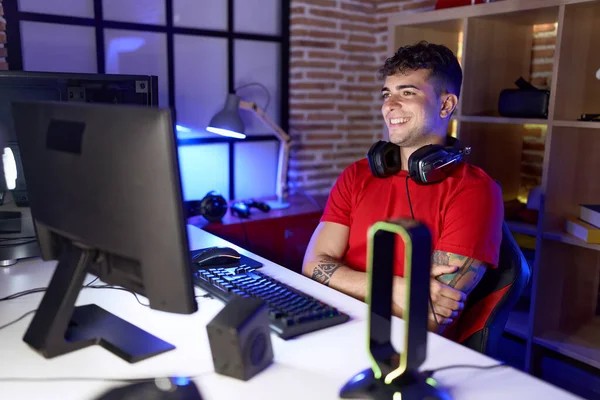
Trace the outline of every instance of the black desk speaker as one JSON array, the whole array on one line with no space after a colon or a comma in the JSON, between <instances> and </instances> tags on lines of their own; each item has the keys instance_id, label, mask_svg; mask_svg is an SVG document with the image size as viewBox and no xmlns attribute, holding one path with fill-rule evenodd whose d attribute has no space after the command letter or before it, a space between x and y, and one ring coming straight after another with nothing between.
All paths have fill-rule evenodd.
<instances>
[{"instance_id":1,"label":"black desk speaker","mask_svg":"<svg viewBox=\"0 0 600 400\"><path fill-rule=\"evenodd\" d=\"M273 359L273 352L270 334L268 312L265 303L255 298L236 298L228 303L207 325L208 336L214 364L215 372L245 381L251 378L269 366Z\"/></svg>"}]
</instances>

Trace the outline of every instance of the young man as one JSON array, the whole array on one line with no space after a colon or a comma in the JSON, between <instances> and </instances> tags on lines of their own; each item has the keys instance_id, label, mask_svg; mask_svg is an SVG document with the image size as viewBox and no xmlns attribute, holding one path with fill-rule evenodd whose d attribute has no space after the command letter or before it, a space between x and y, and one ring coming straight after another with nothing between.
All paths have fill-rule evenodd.
<instances>
[{"instance_id":1,"label":"young man","mask_svg":"<svg viewBox=\"0 0 600 400\"><path fill-rule=\"evenodd\" d=\"M454 54L444 46L421 42L414 45L400 48L392 57L387 59L380 72L385 78L382 94L382 114L388 129L389 141L401 147L402 171L385 179L374 177L366 159L359 160L343 171L332 189L320 223L313 234L305 255L303 273L315 280L364 301L366 297L367 281L366 275L367 229L376 222L393 218L411 218L411 203L415 218L429 227L432 237L431 296L435 312L429 314L429 329L441 333L459 316L467 297L481 279L488 268L495 268L498 262L504 212L501 188L484 171L465 162L459 164L445 180L429 185L420 185L407 177L407 160L414 151L427 144L445 144L449 120L458 103L462 81L462 70ZM399 249L396 256L393 303L393 314L402 317L405 292L403 249Z\"/></svg>"}]
</instances>

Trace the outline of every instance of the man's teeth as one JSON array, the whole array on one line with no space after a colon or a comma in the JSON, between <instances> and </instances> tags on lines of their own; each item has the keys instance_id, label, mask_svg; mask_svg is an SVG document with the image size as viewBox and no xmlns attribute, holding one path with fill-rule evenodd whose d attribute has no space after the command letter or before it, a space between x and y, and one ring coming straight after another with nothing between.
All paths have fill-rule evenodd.
<instances>
[{"instance_id":1,"label":"man's teeth","mask_svg":"<svg viewBox=\"0 0 600 400\"><path fill-rule=\"evenodd\" d=\"M395 118L390 120L391 124L396 124L405 123L409 121L409 118Z\"/></svg>"}]
</instances>

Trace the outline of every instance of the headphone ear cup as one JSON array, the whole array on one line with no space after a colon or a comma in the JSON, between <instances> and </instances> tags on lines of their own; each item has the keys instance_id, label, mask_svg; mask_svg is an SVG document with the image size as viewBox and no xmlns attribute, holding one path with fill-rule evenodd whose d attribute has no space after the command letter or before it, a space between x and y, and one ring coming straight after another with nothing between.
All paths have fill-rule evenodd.
<instances>
[{"instance_id":1,"label":"headphone ear cup","mask_svg":"<svg viewBox=\"0 0 600 400\"><path fill-rule=\"evenodd\" d=\"M424 146L416 150L409 158L408 163L409 175L413 180L419 184L430 184L438 182L446 178L459 162L463 161L463 154L460 149L453 147L447 147L433 144Z\"/></svg>"},{"instance_id":2,"label":"headphone ear cup","mask_svg":"<svg viewBox=\"0 0 600 400\"><path fill-rule=\"evenodd\" d=\"M408 163L408 169L409 175L416 183L421 184L425 184L430 183L423 180L423 172L421 168L421 162L433 154L437 152L444 151L444 146L431 144L424 146L414 151L409 158Z\"/></svg>"},{"instance_id":3,"label":"headphone ear cup","mask_svg":"<svg viewBox=\"0 0 600 400\"><path fill-rule=\"evenodd\" d=\"M395 174L400 171L401 167L400 151L400 147L390 142L379 141L372 145L367 154L368 163L371 171L374 176L380 178L384 178Z\"/></svg>"},{"instance_id":4,"label":"headphone ear cup","mask_svg":"<svg viewBox=\"0 0 600 400\"><path fill-rule=\"evenodd\" d=\"M221 221L223 217L226 213L228 208L227 203L223 196L220 195L213 191L210 191L200 202L200 215L201 215L210 222L217 222Z\"/></svg>"}]
</instances>

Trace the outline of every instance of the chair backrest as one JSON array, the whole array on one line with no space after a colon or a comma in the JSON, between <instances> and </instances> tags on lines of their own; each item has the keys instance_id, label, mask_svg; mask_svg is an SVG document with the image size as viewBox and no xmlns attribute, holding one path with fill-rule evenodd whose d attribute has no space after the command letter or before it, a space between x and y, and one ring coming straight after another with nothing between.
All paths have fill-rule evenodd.
<instances>
[{"instance_id":1,"label":"chair backrest","mask_svg":"<svg viewBox=\"0 0 600 400\"><path fill-rule=\"evenodd\" d=\"M503 222L501 243L498 268L487 270L482 279L469 296L462 315L456 327L456 341L472 349L490 356L495 356L499 341L503 333L510 313L522 294L529 280L531 273L529 266L506 223Z\"/></svg>"}]
</instances>

